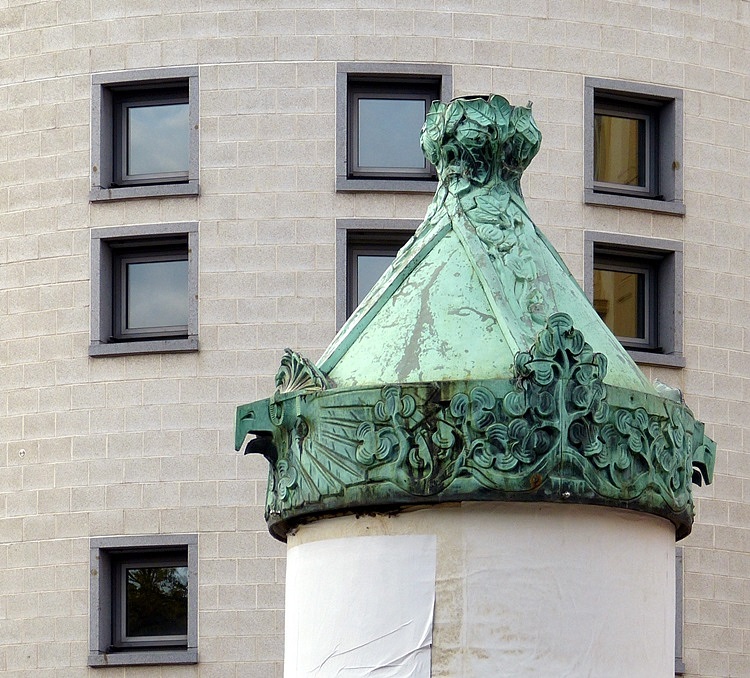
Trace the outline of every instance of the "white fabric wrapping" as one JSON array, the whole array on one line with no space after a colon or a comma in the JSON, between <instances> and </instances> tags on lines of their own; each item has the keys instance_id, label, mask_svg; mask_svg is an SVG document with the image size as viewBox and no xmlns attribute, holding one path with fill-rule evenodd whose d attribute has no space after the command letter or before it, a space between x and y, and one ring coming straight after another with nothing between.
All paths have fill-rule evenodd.
<instances>
[{"instance_id":1,"label":"white fabric wrapping","mask_svg":"<svg viewBox=\"0 0 750 678\"><path fill-rule=\"evenodd\" d=\"M304 525L289 539L287 618L287 678L358 678L363 677L502 678L667 678L674 675L675 593L674 527L668 521L643 513L594 506L535 503L526 504L475 502L403 512L397 515L343 516ZM423 560L432 552L423 534L437 537L437 564ZM433 571L435 598L434 625L424 615L430 609ZM432 627L432 653L421 651L429 642L428 627Z\"/></svg>"},{"instance_id":2,"label":"white fabric wrapping","mask_svg":"<svg viewBox=\"0 0 750 678\"><path fill-rule=\"evenodd\" d=\"M289 547L287 565L285 678L430 678L432 633L435 593L436 539L434 535L345 537Z\"/></svg>"}]
</instances>

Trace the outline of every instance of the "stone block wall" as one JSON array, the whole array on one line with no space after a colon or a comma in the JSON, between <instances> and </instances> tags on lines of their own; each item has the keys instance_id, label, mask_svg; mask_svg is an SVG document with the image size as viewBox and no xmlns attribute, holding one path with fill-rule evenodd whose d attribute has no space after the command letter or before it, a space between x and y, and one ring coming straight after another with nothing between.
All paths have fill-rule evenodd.
<instances>
[{"instance_id":1,"label":"stone block wall","mask_svg":"<svg viewBox=\"0 0 750 678\"><path fill-rule=\"evenodd\" d=\"M689 678L750 675L750 225L750 3L744 0L674 2L594 0L375 2L292 0L276 3L205 0L199 2L10 1L0 5L0 669L7 678L113 674L120 676L282 677L285 549L267 534L263 520L266 468L264 460L239 456L233 449L234 407L268 395L284 346L316 359L335 334L335 219L421 219L431 198L428 194L336 192L336 62L439 63L453 68L453 96L496 91L518 105L532 100L544 145L523 179L531 214L582 283L585 230L676 240L684 243L684 368L644 367L647 375L679 388L718 445L715 483L696 492L697 521L684 546L684 662ZM113 669L89 669L89 539L93 536L199 534L199 662L196 666ZM92 227L199 222L199 352L89 358ZM199 196L91 202L91 74L175 66L199 67ZM680 88L684 96L684 216L584 204L584 83L589 76Z\"/></svg>"}]
</instances>

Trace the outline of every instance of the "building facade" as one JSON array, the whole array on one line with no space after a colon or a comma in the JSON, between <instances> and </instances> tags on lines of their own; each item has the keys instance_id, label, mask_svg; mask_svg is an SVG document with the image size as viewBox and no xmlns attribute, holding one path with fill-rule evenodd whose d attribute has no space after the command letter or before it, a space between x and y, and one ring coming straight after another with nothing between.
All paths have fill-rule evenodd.
<instances>
[{"instance_id":1,"label":"building facade","mask_svg":"<svg viewBox=\"0 0 750 678\"><path fill-rule=\"evenodd\" d=\"M414 141L431 99L495 92L520 105L530 100L543 138L541 151L524 175L523 191L532 216L648 377L678 388L718 446L713 485L696 490L696 522L681 546L677 668L691 678L750 676L750 296L750 4L746 0L670 2L660 0L406 3L300 1L275 3L204 0L197 2L6 2L0 10L0 477L0 669L8 676L282 676L285 546L269 536L263 519L267 466L261 457L237 455L233 439L235 406L270 395L285 346L316 360L378 273L423 217L437 183ZM613 667L613 676L637 674L632 667Z\"/></svg>"}]
</instances>

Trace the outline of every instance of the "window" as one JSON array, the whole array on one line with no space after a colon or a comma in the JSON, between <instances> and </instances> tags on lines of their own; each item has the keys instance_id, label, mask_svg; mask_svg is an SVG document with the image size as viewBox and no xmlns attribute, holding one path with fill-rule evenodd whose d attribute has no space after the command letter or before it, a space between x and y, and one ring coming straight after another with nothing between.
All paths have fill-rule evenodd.
<instances>
[{"instance_id":1,"label":"window","mask_svg":"<svg viewBox=\"0 0 750 678\"><path fill-rule=\"evenodd\" d=\"M198 68L171 68L94 75L92 97L92 188L90 196L91 201L170 195L196 195L198 191Z\"/></svg>"},{"instance_id":2,"label":"window","mask_svg":"<svg viewBox=\"0 0 750 678\"><path fill-rule=\"evenodd\" d=\"M157 225L92 229L92 322L90 356L119 354L197 350L197 223L178 223Z\"/></svg>"},{"instance_id":3,"label":"window","mask_svg":"<svg viewBox=\"0 0 750 678\"><path fill-rule=\"evenodd\" d=\"M658 121L650 108L622 105L617 100L597 99L595 103L594 124L594 185L596 191L638 195L652 198L657 195L658 182L654 170L658 162L655 145L658 128Z\"/></svg>"},{"instance_id":4,"label":"window","mask_svg":"<svg viewBox=\"0 0 750 678\"><path fill-rule=\"evenodd\" d=\"M337 223L336 257L337 271L337 326L340 327L346 319L360 303L391 263L400 249L409 240L420 223L418 220L339 219Z\"/></svg>"},{"instance_id":5,"label":"window","mask_svg":"<svg viewBox=\"0 0 750 678\"><path fill-rule=\"evenodd\" d=\"M430 81L414 82L393 79L385 81L350 81L348 107L348 155L349 177L388 178L392 176L435 179L435 170L425 159L419 141L421 129L432 101L439 97L438 83Z\"/></svg>"},{"instance_id":6,"label":"window","mask_svg":"<svg viewBox=\"0 0 750 678\"><path fill-rule=\"evenodd\" d=\"M353 232L349 234L347 257L347 315L351 314L364 298L394 260L398 252L414 232L394 231L385 233L363 232Z\"/></svg>"},{"instance_id":7,"label":"window","mask_svg":"<svg viewBox=\"0 0 750 678\"><path fill-rule=\"evenodd\" d=\"M585 290L598 314L636 361L641 363L674 366L684 366L682 350L682 244L678 242L605 233L589 233L585 233Z\"/></svg>"},{"instance_id":8,"label":"window","mask_svg":"<svg viewBox=\"0 0 750 678\"><path fill-rule=\"evenodd\" d=\"M188 336L188 267L187 244L185 237L163 239L152 239L140 242L116 241L111 243L113 262L113 298L115 309L113 317L113 338L120 341L133 339L172 336Z\"/></svg>"},{"instance_id":9,"label":"window","mask_svg":"<svg viewBox=\"0 0 750 678\"><path fill-rule=\"evenodd\" d=\"M90 666L197 663L197 537L193 535L94 538L90 545L91 575L90 598Z\"/></svg>"},{"instance_id":10,"label":"window","mask_svg":"<svg viewBox=\"0 0 750 678\"><path fill-rule=\"evenodd\" d=\"M188 180L189 158L189 101L187 87L168 84L147 90L126 88L112 90L114 105L114 156L117 162L114 167L114 184L118 186L184 182Z\"/></svg>"},{"instance_id":11,"label":"window","mask_svg":"<svg viewBox=\"0 0 750 678\"><path fill-rule=\"evenodd\" d=\"M593 301L595 309L604 322L625 347L647 350L656 350L658 346L658 336L655 323L657 272L658 260L656 256L639 253L632 257L616 251L610 252L605 248L600 250L595 247L594 258L594 294Z\"/></svg>"},{"instance_id":12,"label":"window","mask_svg":"<svg viewBox=\"0 0 750 678\"><path fill-rule=\"evenodd\" d=\"M186 554L183 549L172 552L161 552L156 555L142 554L132 554L115 560L113 582L114 587L113 646L117 648L144 647L185 647L187 642L187 607L188 571Z\"/></svg>"},{"instance_id":13,"label":"window","mask_svg":"<svg viewBox=\"0 0 750 678\"><path fill-rule=\"evenodd\" d=\"M420 146L420 131L432 101L450 98L451 71L449 67L433 65L358 64L339 64L337 79L337 190L365 190L434 192L436 185L436 171L425 159Z\"/></svg>"},{"instance_id":14,"label":"window","mask_svg":"<svg viewBox=\"0 0 750 678\"><path fill-rule=\"evenodd\" d=\"M644 209L679 214L685 214L682 200L682 93L678 90L657 86L587 78L585 92L585 203Z\"/></svg>"}]
</instances>

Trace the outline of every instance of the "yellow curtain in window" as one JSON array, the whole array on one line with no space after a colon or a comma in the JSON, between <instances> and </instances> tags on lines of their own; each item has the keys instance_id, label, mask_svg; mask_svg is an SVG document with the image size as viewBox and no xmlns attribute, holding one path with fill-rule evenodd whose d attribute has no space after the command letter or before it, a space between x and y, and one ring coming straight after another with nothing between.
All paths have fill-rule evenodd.
<instances>
[{"instance_id":1,"label":"yellow curtain in window","mask_svg":"<svg viewBox=\"0 0 750 678\"><path fill-rule=\"evenodd\" d=\"M639 119L627 118L604 115L596 115L594 149L595 147L595 180L601 182L638 186L642 184L639 174Z\"/></svg>"}]
</instances>

